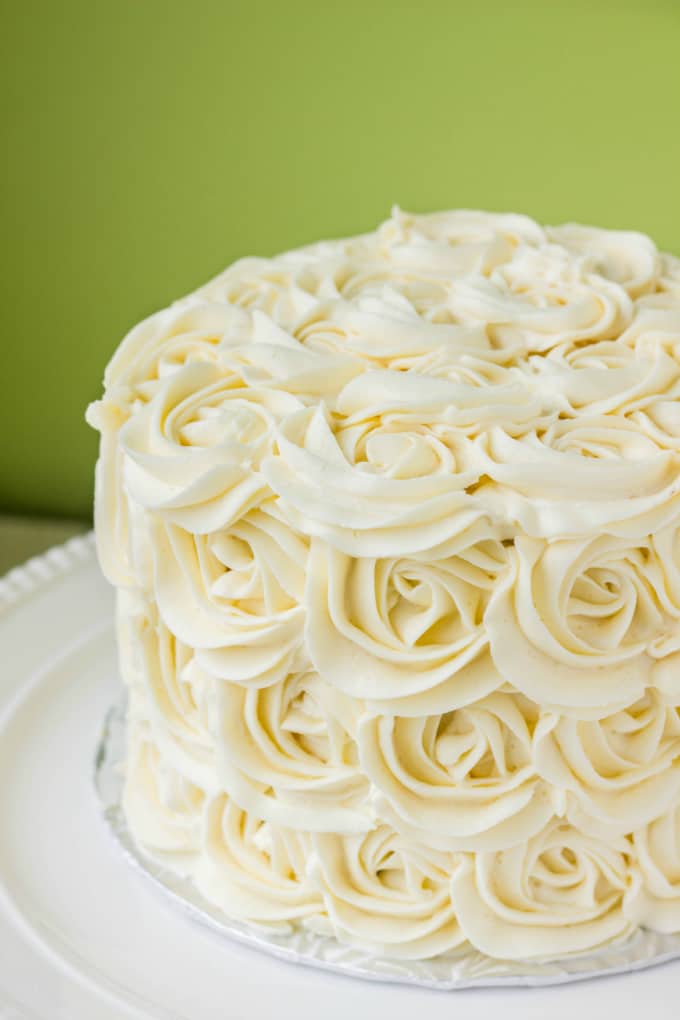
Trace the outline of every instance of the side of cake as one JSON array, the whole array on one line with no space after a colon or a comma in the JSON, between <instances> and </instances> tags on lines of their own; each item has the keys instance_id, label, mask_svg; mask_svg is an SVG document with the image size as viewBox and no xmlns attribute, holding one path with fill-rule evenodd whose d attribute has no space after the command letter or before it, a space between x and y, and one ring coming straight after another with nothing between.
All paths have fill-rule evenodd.
<instances>
[{"instance_id":1,"label":"side of cake","mask_svg":"<svg viewBox=\"0 0 680 1020\"><path fill-rule=\"evenodd\" d=\"M312 246L269 259L243 259L195 293L139 324L124 340L105 372L105 395L87 413L102 438L97 474L96 527L101 568L117 590L120 663L129 696L125 810L130 830L143 852L191 877L203 895L232 918L277 930L301 924L384 956L416 959L474 950L499 959L554 959L626 938L638 927L680 932L680 263L642 235L573 225L543 228L527 217L464 211L413 216L397 210L374 234Z\"/></svg>"}]
</instances>

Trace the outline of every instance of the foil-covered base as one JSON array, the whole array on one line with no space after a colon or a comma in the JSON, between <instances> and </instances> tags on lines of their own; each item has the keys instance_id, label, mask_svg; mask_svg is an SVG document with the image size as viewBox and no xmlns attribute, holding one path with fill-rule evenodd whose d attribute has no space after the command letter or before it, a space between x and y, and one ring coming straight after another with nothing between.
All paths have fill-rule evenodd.
<instances>
[{"instance_id":1,"label":"foil-covered base","mask_svg":"<svg viewBox=\"0 0 680 1020\"><path fill-rule=\"evenodd\" d=\"M490 986L535 986L557 984L632 971L680 958L680 935L664 935L641 929L630 938L591 953L572 956L549 962L494 961L480 953L467 951L423 961L407 961L376 957L363 950L341 943L337 939L300 928L284 934L256 929L229 918L204 899L189 879L165 867L143 853L136 844L128 828L121 805L123 782L120 765L125 754L125 703L110 708L106 717L96 755L94 781L105 821L130 865L188 916L223 938L238 942L281 959L368 980L399 982L445 990Z\"/></svg>"}]
</instances>

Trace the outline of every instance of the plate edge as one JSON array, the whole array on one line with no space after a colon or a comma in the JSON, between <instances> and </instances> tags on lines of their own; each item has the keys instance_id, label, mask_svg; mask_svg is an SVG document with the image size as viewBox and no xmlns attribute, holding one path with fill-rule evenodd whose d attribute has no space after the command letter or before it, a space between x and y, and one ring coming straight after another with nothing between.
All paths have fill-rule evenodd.
<instances>
[{"instance_id":1,"label":"plate edge","mask_svg":"<svg viewBox=\"0 0 680 1020\"><path fill-rule=\"evenodd\" d=\"M26 562L11 569L0 579L0 619L38 591L58 578L66 575L95 556L95 532L91 530L83 535L77 535L60 544L53 546L43 553L30 558Z\"/></svg>"}]
</instances>

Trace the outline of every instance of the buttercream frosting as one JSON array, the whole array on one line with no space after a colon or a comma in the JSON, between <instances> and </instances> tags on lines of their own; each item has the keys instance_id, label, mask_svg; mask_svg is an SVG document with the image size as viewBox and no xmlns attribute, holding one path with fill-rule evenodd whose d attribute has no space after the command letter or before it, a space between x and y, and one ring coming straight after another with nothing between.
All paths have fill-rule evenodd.
<instances>
[{"instance_id":1,"label":"buttercream frosting","mask_svg":"<svg viewBox=\"0 0 680 1020\"><path fill-rule=\"evenodd\" d=\"M235 263L199 290L144 321L127 335L106 370L104 395L87 412L102 438L96 481L96 531L102 570L117 589L121 671L128 689L128 740L124 808L132 834L143 851L193 879L204 897L235 919L279 930L304 925L386 956L413 959L470 951L505 960L554 959L626 938L639 926L680 933L680 263L642 234L573 225L542 227L527 217L470 211L413 215L397 210L375 233Z\"/></svg>"}]
</instances>

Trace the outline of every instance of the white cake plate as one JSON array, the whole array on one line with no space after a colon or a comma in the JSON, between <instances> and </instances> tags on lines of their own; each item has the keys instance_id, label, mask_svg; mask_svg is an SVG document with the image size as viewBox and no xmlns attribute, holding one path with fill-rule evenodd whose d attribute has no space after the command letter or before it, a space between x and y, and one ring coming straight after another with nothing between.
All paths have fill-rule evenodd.
<instances>
[{"instance_id":1,"label":"white cake plate","mask_svg":"<svg viewBox=\"0 0 680 1020\"><path fill-rule=\"evenodd\" d=\"M506 1020L571 1020L579 1010L586 1020L616 1009L617 1020L638 1020L642 1002L648 1016L665 1020L678 1016L677 990L680 984L680 961L642 970L670 953L661 943L639 954L620 976L553 987L458 989L454 997L418 987L356 980L310 967L296 967L230 940L223 929L200 923L139 866L133 868L113 836L92 784L93 764L104 718L119 692L112 624L113 599L97 568L91 537L76 539L0 579L0 1018L31 1020L239 1020L289 1016L299 1020L362 1020L380 1015L399 1020L421 1014L429 1020L455 1016L470 1020L488 1018L495 1009Z\"/></svg>"}]
</instances>

